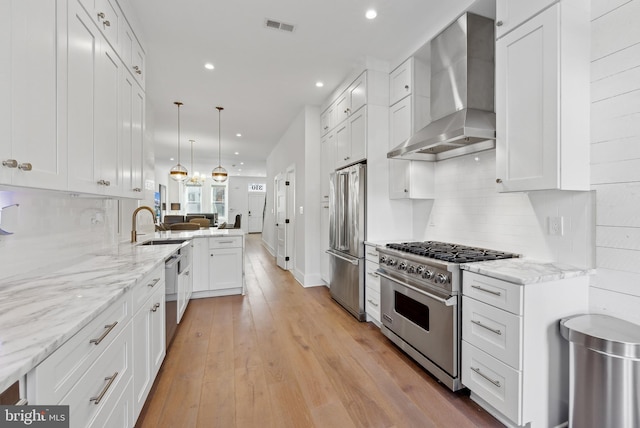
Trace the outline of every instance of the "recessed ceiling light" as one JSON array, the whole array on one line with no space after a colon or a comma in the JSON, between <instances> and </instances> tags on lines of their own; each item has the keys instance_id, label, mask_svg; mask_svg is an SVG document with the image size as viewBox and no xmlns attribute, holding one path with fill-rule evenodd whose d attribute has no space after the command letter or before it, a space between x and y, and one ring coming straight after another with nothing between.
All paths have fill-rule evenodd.
<instances>
[{"instance_id":1,"label":"recessed ceiling light","mask_svg":"<svg viewBox=\"0 0 640 428\"><path fill-rule=\"evenodd\" d=\"M239 167L238 171L242 171L241 167L240 169Z\"/></svg>"},{"instance_id":2,"label":"recessed ceiling light","mask_svg":"<svg viewBox=\"0 0 640 428\"><path fill-rule=\"evenodd\" d=\"M240 137L243 135L241 133L237 133L236 136L236 137Z\"/></svg>"},{"instance_id":3,"label":"recessed ceiling light","mask_svg":"<svg viewBox=\"0 0 640 428\"><path fill-rule=\"evenodd\" d=\"M213 70L215 68L213 64L209 63L205 63L204 67L209 70Z\"/></svg>"},{"instance_id":4,"label":"recessed ceiling light","mask_svg":"<svg viewBox=\"0 0 640 428\"><path fill-rule=\"evenodd\" d=\"M175 160L175 159L173 157L168 160L173 161Z\"/></svg>"},{"instance_id":5,"label":"recessed ceiling light","mask_svg":"<svg viewBox=\"0 0 640 428\"><path fill-rule=\"evenodd\" d=\"M372 9L368 9L370 10L367 10L366 15L365 13L366 18L371 20L376 18L377 17L377 13L376 10Z\"/></svg>"},{"instance_id":6,"label":"recessed ceiling light","mask_svg":"<svg viewBox=\"0 0 640 428\"><path fill-rule=\"evenodd\" d=\"M324 83L320 81L319 81L317 82L316 82L315 86L320 88L321 87L325 86L324 85Z\"/></svg>"},{"instance_id":7,"label":"recessed ceiling light","mask_svg":"<svg viewBox=\"0 0 640 428\"><path fill-rule=\"evenodd\" d=\"M233 154L238 155L239 155L239 152L236 152Z\"/></svg>"},{"instance_id":8,"label":"recessed ceiling light","mask_svg":"<svg viewBox=\"0 0 640 428\"><path fill-rule=\"evenodd\" d=\"M244 165L244 162L240 162L240 165Z\"/></svg>"}]
</instances>

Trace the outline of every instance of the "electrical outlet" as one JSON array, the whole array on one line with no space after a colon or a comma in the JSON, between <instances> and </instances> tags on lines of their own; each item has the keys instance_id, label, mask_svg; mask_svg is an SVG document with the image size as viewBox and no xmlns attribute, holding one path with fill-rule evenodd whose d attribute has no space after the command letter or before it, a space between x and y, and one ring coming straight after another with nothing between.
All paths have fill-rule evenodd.
<instances>
[{"instance_id":1,"label":"electrical outlet","mask_svg":"<svg viewBox=\"0 0 640 428\"><path fill-rule=\"evenodd\" d=\"M550 235L563 236L563 218L562 216L558 216L556 217L548 217L548 232Z\"/></svg>"}]
</instances>

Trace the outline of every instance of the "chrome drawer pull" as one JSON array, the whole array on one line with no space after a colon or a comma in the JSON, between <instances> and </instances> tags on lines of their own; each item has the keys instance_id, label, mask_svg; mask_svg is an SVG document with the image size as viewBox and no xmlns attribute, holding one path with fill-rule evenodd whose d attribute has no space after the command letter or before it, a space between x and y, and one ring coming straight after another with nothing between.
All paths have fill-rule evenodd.
<instances>
[{"instance_id":1,"label":"chrome drawer pull","mask_svg":"<svg viewBox=\"0 0 640 428\"><path fill-rule=\"evenodd\" d=\"M379 276L378 274L370 272L367 273L367 274L375 278L378 278Z\"/></svg>"},{"instance_id":2,"label":"chrome drawer pull","mask_svg":"<svg viewBox=\"0 0 640 428\"><path fill-rule=\"evenodd\" d=\"M499 381L495 380L492 379L480 371L480 368L475 368L471 366L470 368L475 372L493 384L498 387L501 387L501 383Z\"/></svg>"},{"instance_id":3,"label":"chrome drawer pull","mask_svg":"<svg viewBox=\"0 0 640 428\"><path fill-rule=\"evenodd\" d=\"M479 321L471 320L472 323L477 325L490 331L498 335L502 335L502 334L501 330L494 329L483 324Z\"/></svg>"},{"instance_id":4,"label":"chrome drawer pull","mask_svg":"<svg viewBox=\"0 0 640 428\"><path fill-rule=\"evenodd\" d=\"M160 303L155 303L151 309L152 312L156 312L160 306Z\"/></svg>"},{"instance_id":5,"label":"chrome drawer pull","mask_svg":"<svg viewBox=\"0 0 640 428\"><path fill-rule=\"evenodd\" d=\"M367 255L370 255L376 257L379 255L375 253L368 252Z\"/></svg>"},{"instance_id":6,"label":"chrome drawer pull","mask_svg":"<svg viewBox=\"0 0 640 428\"><path fill-rule=\"evenodd\" d=\"M107 377L104 379L109 381L97 397L93 397L89 400L93 402L97 405L102 399L116 378L119 372L115 372L111 377Z\"/></svg>"},{"instance_id":7,"label":"chrome drawer pull","mask_svg":"<svg viewBox=\"0 0 640 428\"><path fill-rule=\"evenodd\" d=\"M366 300L372 305L376 307L380 306L377 304L379 303L376 303L370 299Z\"/></svg>"},{"instance_id":8,"label":"chrome drawer pull","mask_svg":"<svg viewBox=\"0 0 640 428\"><path fill-rule=\"evenodd\" d=\"M109 325L105 325L106 330L103 333L98 339L91 339L90 342L98 346L101 342L111 331L118 323L116 320L113 324Z\"/></svg>"},{"instance_id":9,"label":"chrome drawer pull","mask_svg":"<svg viewBox=\"0 0 640 428\"><path fill-rule=\"evenodd\" d=\"M234 242L235 241L230 240L228 241L218 241L219 244L230 244Z\"/></svg>"},{"instance_id":10,"label":"chrome drawer pull","mask_svg":"<svg viewBox=\"0 0 640 428\"><path fill-rule=\"evenodd\" d=\"M497 296L501 296L501 292L499 292L487 289L479 286L473 285L472 284L471 288L474 288L480 291L481 291L492 294Z\"/></svg>"},{"instance_id":11,"label":"chrome drawer pull","mask_svg":"<svg viewBox=\"0 0 640 428\"><path fill-rule=\"evenodd\" d=\"M151 282L147 284L150 287L154 287L160 280L160 278L156 278L151 281Z\"/></svg>"}]
</instances>

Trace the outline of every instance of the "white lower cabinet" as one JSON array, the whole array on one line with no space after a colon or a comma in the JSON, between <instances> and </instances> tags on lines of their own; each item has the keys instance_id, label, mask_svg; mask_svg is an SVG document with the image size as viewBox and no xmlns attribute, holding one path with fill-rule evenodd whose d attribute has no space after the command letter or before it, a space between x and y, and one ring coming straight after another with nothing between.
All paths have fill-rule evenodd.
<instances>
[{"instance_id":1,"label":"white lower cabinet","mask_svg":"<svg viewBox=\"0 0 640 428\"><path fill-rule=\"evenodd\" d=\"M463 271L461 382L471 390L471 398L509 427L547 428L560 425L568 420L569 384L569 346L559 333L559 319L588 311L588 277L584 276L522 285L467 271Z\"/></svg>"},{"instance_id":2,"label":"white lower cabinet","mask_svg":"<svg viewBox=\"0 0 640 428\"><path fill-rule=\"evenodd\" d=\"M194 246L193 257L193 269L194 281L193 298L201 298L240 294L244 294L244 236L232 236L226 237L222 236L205 239L201 239L202 243ZM195 239L196 244L200 239Z\"/></svg>"},{"instance_id":3,"label":"white lower cabinet","mask_svg":"<svg viewBox=\"0 0 640 428\"><path fill-rule=\"evenodd\" d=\"M375 245L369 244L365 244L365 312L368 320L379 326L381 325L380 306L380 281L379 276L376 272L379 266L378 261L378 253Z\"/></svg>"},{"instance_id":4,"label":"white lower cabinet","mask_svg":"<svg viewBox=\"0 0 640 428\"><path fill-rule=\"evenodd\" d=\"M70 405L70 428L99 427L133 427L165 356L165 292L164 267L159 267L148 275L84 327L27 374L27 400L34 405Z\"/></svg>"},{"instance_id":5,"label":"white lower cabinet","mask_svg":"<svg viewBox=\"0 0 640 428\"><path fill-rule=\"evenodd\" d=\"M151 294L145 302L141 304L133 318L134 355L133 364L134 417L138 417L166 354L165 331L165 285L163 281L154 287L155 291Z\"/></svg>"}]
</instances>

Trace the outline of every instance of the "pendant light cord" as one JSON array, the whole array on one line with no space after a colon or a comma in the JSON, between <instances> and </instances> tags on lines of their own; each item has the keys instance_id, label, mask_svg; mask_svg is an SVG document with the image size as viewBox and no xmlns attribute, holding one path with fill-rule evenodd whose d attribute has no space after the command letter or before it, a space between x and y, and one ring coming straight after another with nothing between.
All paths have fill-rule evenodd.
<instances>
[{"instance_id":1,"label":"pendant light cord","mask_svg":"<svg viewBox=\"0 0 640 428\"><path fill-rule=\"evenodd\" d=\"M221 112L223 109L223 107L216 107L217 110L218 108L219 118L219 163L218 167L221 167Z\"/></svg>"}]
</instances>

